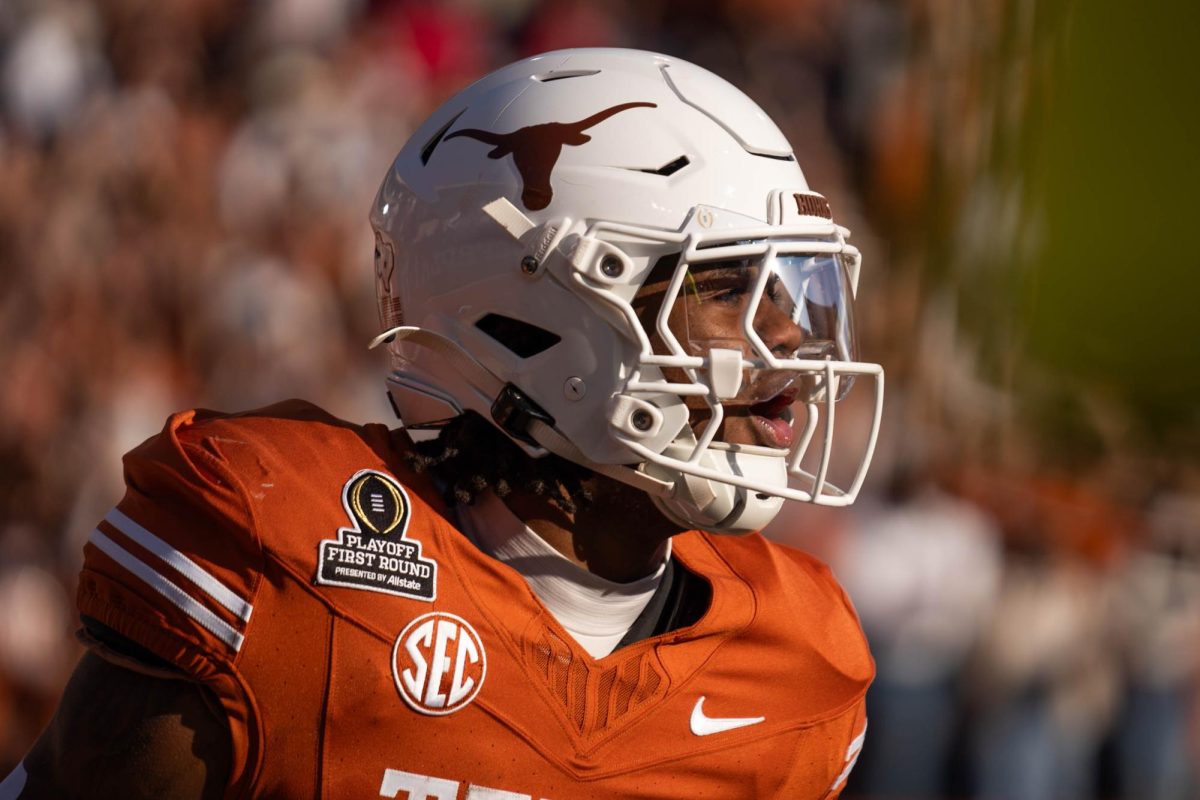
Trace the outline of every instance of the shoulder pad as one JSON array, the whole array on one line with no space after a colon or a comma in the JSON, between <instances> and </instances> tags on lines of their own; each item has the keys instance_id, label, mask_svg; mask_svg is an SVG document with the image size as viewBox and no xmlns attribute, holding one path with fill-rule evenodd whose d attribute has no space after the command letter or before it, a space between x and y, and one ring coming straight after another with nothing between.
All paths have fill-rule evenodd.
<instances>
[{"instance_id":1,"label":"shoulder pad","mask_svg":"<svg viewBox=\"0 0 1200 800\"><path fill-rule=\"evenodd\" d=\"M229 659L241 648L244 627L254 610L251 602L263 559L244 496L242 481L216 444L220 442L216 417L189 410L172 416L162 431L124 456L126 494L95 529L88 541L78 595L79 610L169 662L182 665L200 655Z\"/></svg>"},{"instance_id":2,"label":"shoulder pad","mask_svg":"<svg viewBox=\"0 0 1200 800\"><path fill-rule=\"evenodd\" d=\"M754 618L745 634L750 637L787 642L787 658L780 660L777 679L781 686L791 685L802 676L803 691L789 693L797 718L814 718L841 712L862 697L874 677L874 665L860 622L848 596L825 564L814 557L796 549L768 541L757 533L747 536L703 536L725 562L751 589L755 605Z\"/></svg>"}]
</instances>

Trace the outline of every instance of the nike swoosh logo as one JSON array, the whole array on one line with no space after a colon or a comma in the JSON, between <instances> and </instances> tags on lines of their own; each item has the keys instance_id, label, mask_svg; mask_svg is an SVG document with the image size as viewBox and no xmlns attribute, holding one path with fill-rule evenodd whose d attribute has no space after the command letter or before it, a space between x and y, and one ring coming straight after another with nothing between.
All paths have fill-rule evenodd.
<instances>
[{"instance_id":1,"label":"nike swoosh logo","mask_svg":"<svg viewBox=\"0 0 1200 800\"><path fill-rule=\"evenodd\" d=\"M761 716L757 717L728 718L724 717L709 717L704 714L702 707L706 697L701 695L694 707L690 719L690 729L693 734L699 736L705 736L754 725L765 721L765 717Z\"/></svg>"}]
</instances>

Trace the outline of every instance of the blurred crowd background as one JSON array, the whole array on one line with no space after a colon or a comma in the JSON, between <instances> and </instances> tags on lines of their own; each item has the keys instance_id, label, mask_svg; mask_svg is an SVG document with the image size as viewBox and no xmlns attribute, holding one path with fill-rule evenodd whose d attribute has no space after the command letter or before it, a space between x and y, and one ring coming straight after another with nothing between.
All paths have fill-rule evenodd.
<instances>
[{"instance_id":1,"label":"blurred crowd background","mask_svg":"<svg viewBox=\"0 0 1200 800\"><path fill-rule=\"evenodd\" d=\"M825 557L852 593L880 669L869 700L871 734L847 797L1185 800L1200 797L1200 402L1199 263L1175 242L1190 231L1200 168L1196 54L1200 17L1195 4L1052 0L697 0L374 2L367 0L95 0L2 0L0 21L0 776L8 773L47 721L77 656L73 595L83 541L121 492L120 456L182 407L241 409L299 395L353 421L387 420L382 355L365 351L376 326L367 207L392 156L423 116L468 81L515 58L558 47L623 45L675 53L720 73L758 100L788 134L813 187L825 194L865 255L859 321L865 355L888 370L888 405L882 442L864 498L851 511L792 508L767 532ZM838 427L855 421L853 400Z\"/></svg>"}]
</instances>

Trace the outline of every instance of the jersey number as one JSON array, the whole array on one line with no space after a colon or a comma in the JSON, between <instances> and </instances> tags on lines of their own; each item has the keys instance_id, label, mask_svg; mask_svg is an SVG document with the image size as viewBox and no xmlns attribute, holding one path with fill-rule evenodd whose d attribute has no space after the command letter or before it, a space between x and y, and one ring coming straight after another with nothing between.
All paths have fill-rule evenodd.
<instances>
[{"instance_id":1,"label":"jersey number","mask_svg":"<svg viewBox=\"0 0 1200 800\"><path fill-rule=\"evenodd\" d=\"M388 798L400 798L400 800L458 800L460 784L455 781L392 769L386 769L380 789L380 796ZM473 784L469 784L464 800L534 800L531 795L507 791ZM400 792L407 793L401 798Z\"/></svg>"}]
</instances>

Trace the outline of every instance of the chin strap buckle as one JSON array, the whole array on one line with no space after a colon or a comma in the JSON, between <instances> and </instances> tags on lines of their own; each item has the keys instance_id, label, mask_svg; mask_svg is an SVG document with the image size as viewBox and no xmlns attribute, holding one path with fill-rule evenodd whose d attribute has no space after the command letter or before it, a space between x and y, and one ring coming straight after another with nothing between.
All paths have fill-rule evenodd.
<instances>
[{"instance_id":1,"label":"chin strap buckle","mask_svg":"<svg viewBox=\"0 0 1200 800\"><path fill-rule=\"evenodd\" d=\"M528 430L536 420L552 428L555 424L555 419L546 412L513 384L507 383L500 391L491 407L491 415L494 422L510 435L534 447L541 447Z\"/></svg>"}]
</instances>

